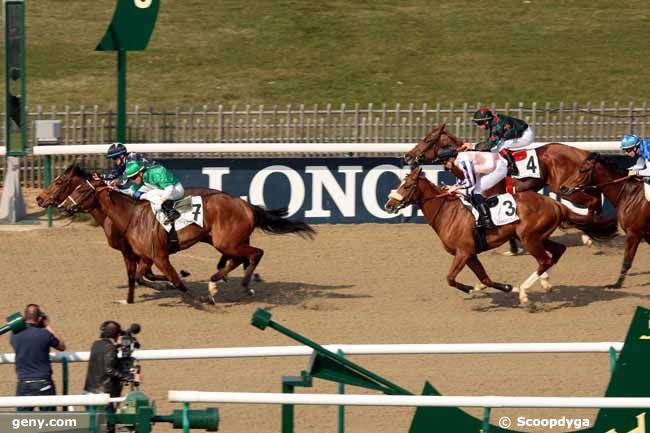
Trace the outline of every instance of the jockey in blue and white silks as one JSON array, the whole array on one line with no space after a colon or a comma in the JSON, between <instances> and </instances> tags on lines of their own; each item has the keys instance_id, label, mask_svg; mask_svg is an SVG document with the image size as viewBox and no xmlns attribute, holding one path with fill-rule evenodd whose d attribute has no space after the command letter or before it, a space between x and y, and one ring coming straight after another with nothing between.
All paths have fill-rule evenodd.
<instances>
[{"instance_id":1,"label":"jockey in blue and white silks","mask_svg":"<svg viewBox=\"0 0 650 433\"><path fill-rule=\"evenodd\" d=\"M628 134L623 136L620 147L626 155L631 156L636 158L636 163L632 166L628 168L628 174L632 176L639 176L643 178L644 182L644 194L647 201L650 201L650 140L646 139L642 139L636 135Z\"/></svg>"}]
</instances>

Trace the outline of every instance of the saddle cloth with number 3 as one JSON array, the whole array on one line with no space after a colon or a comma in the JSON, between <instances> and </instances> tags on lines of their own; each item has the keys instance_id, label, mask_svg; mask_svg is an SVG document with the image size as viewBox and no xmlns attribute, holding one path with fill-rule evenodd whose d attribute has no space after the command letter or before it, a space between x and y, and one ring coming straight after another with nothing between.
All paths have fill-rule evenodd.
<instances>
[{"instance_id":1,"label":"saddle cloth with number 3","mask_svg":"<svg viewBox=\"0 0 650 433\"><path fill-rule=\"evenodd\" d=\"M182 199L175 202L174 207L181 215L175 222L175 227L177 232L191 224L195 224L203 228L203 204L201 196L187 196ZM168 233L171 229L171 224L164 224L166 217L164 212L160 211L156 214L156 219ZM153 203L152 204L152 211L155 211Z\"/></svg>"},{"instance_id":2,"label":"saddle cloth with number 3","mask_svg":"<svg viewBox=\"0 0 650 433\"><path fill-rule=\"evenodd\" d=\"M505 194L500 194L495 197L491 197L487 200L490 202L496 201L496 204L489 203L492 222L497 226L506 225L519 220L516 210L517 211L516 202L512 194L507 193ZM472 213L475 219L478 220L478 211L463 197L462 199L463 203Z\"/></svg>"}]
</instances>

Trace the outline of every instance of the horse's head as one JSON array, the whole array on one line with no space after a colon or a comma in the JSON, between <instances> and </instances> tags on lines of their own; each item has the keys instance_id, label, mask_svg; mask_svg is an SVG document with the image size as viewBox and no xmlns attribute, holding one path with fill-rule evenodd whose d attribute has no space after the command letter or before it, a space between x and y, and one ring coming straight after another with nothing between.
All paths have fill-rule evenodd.
<instances>
[{"instance_id":1,"label":"horse's head","mask_svg":"<svg viewBox=\"0 0 650 433\"><path fill-rule=\"evenodd\" d=\"M461 147L464 142L446 130L446 124L443 123L432 129L413 149L412 149L404 155L404 162L412 166L418 165L426 161L432 161L436 159L439 150L444 146L449 145L455 148Z\"/></svg>"},{"instance_id":2,"label":"horse's head","mask_svg":"<svg viewBox=\"0 0 650 433\"><path fill-rule=\"evenodd\" d=\"M78 164L71 164L62 175L57 177L52 183L37 196L36 201L39 206L43 208L52 205L58 205L64 201L68 195L70 195L75 188L89 178L89 176Z\"/></svg>"},{"instance_id":3,"label":"horse's head","mask_svg":"<svg viewBox=\"0 0 650 433\"><path fill-rule=\"evenodd\" d=\"M85 212L91 210L97 206L97 192L103 188L110 188L104 184L104 180L91 179L87 179L76 187L61 203L58 207L61 213L65 215L71 215L80 212Z\"/></svg>"},{"instance_id":4,"label":"horse's head","mask_svg":"<svg viewBox=\"0 0 650 433\"><path fill-rule=\"evenodd\" d=\"M385 210L390 213L396 213L405 207L417 201L420 195L418 185L420 176L422 175L422 167L416 167L404 178L396 190L393 190L388 196L389 200L384 205Z\"/></svg>"},{"instance_id":5,"label":"horse's head","mask_svg":"<svg viewBox=\"0 0 650 433\"><path fill-rule=\"evenodd\" d=\"M587 157L581 164L578 170L574 173L565 181L563 186L560 189L560 193L565 196L570 196L576 192L584 190L586 186L594 185L594 170L596 163L599 159L600 155L596 153L590 153Z\"/></svg>"}]
</instances>

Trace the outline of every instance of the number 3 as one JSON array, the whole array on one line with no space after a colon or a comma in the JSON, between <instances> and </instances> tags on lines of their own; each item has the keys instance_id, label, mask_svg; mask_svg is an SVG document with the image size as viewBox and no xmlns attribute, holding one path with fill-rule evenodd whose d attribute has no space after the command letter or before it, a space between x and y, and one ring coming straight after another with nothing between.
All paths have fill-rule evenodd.
<instances>
[{"instance_id":1,"label":"number 3","mask_svg":"<svg viewBox=\"0 0 650 433\"><path fill-rule=\"evenodd\" d=\"M143 9L149 8L151 5L153 1L154 0L134 0L134 3L136 7Z\"/></svg>"},{"instance_id":2,"label":"number 3","mask_svg":"<svg viewBox=\"0 0 650 433\"><path fill-rule=\"evenodd\" d=\"M505 211L505 215L510 217L514 215L515 211L515 208L513 202L509 201L505 201L504 200L503 205L508 207Z\"/></svg>"}]
</instances>

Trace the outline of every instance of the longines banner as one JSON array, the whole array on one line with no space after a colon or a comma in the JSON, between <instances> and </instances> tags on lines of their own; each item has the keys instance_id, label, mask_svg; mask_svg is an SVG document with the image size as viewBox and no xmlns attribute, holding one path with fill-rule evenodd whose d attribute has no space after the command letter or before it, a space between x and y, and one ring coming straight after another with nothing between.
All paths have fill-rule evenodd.
<instances>
[{"instance_id":1,"label":"longines banner","mask_svg":"<svg viewBox=\"0 0 650 433\"><path fill-rule=\"evenodd\" d=\"M404 176L410 172L410 168L403 165L401 158L298 158L232 159L187 159L161 160L160 163L171 169L186 187L206 187L224 191L268 208L287 207L291 217L303 219L311 223L398 223L409 222L424 223L425 221L417 207L409 206L396 215L387 214L383 207L391 190L397 188ZM452 184L456 182L455 177L440 166L424 166L423 169L430 180L439 184Z\"/></svg>"}]
</instances>

